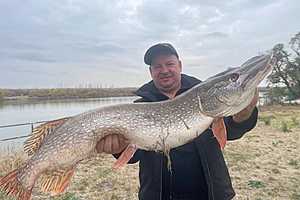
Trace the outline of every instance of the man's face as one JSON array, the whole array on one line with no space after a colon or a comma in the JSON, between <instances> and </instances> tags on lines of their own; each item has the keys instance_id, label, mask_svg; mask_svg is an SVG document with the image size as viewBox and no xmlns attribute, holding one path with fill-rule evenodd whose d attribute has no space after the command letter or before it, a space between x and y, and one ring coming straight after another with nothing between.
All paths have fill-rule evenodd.
<instances>
[{"instance_id":1,"label":"man's face","mask_svg":"<svg viewBox=\"0 0 300 200\"><path fill-rule=\"evenodd\" d=\"M180 89L181 83L181 73L182 69L181 62L175 55L157 55L152 61L150 68L150 73L156 87L161 91L165 93L171 93Z\"/></svg>"}]
</instances>

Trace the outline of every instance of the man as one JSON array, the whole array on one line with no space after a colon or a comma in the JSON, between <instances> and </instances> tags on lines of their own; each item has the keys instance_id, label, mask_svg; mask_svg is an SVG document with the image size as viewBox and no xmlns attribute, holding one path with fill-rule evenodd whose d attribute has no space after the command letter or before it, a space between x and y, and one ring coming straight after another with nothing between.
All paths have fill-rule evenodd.
<instances>
[{"instance_id":1,"label":"man","mask_svg":"<svg viewBox=\"0 0 300 200\"><path fill-rule=\"evenodd\" d=\"M171 150L170 155L172 166L172 171L170 172L167 167L167 160L164 155L150 151L138 150L129 163L139 162L140 171L139 175L140 181L139 200L170 200L225 200L232 199L235 194L233 189L227 168L218 142L212 133L211 129L207 129L198 137L191 142ZM182 64L176 51L173 46L167 43L159 43L149 48L145 53L144 60L149 67L152 80L144 85L136 91L136 94L142 98L135 102L153 102L171 99L189 89L202 81L192 77L181 73L182 69ZM242 137L244 133L250 130L256 125L257 117L257 110L255 106L257 102L257 94L249 106L239 113L231 117L224 118L227 134L227 140L233 140ZM124 137L116 135L109 135L98 143L97 148L98 152L104 152L113 154L118 157L128 144Z\"/></svg>"}]
</instances>

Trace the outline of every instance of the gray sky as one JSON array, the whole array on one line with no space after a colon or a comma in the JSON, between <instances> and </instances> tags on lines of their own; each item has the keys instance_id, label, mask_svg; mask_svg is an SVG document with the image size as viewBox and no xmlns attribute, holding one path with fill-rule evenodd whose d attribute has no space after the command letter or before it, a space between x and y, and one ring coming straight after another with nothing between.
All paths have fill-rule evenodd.
<instances>
[{"instance_id":1,"label":"gray sky","mask_svg":"<svg viewBox=\"0 0 300 200\"><path fill-rule=\"evenodd\" d=\"M176 47L183 63L183 72L199 78L204 79L230 67L239 65L248 58L268 50L278 43L287 43L291 37L300 31L300 0L229 0L225 1L215 0L165 0L109 0L0 0L0 88L33 88L56 87L75 87L88 85L105 87L112 86L116 87L139 86L150 79L148 68L143 62L143 55L148 47L158 42L170 42Z\"/></svg>"}]
</instances>

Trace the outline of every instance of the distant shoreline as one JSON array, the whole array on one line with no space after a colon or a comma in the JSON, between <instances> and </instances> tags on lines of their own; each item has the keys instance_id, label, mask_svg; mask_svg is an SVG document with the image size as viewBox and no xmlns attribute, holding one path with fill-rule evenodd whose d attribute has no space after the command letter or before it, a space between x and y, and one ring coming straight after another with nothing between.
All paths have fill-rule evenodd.
<instances>
[{"instance_id":1,"label":"distant shoreline","mask_svg":"<svg viewBox=\"0 0 300 200\"><path fill-rule=\"evenodd\" d=\"M2 102L21 101L26 101L47 100L53 100L74 99L97 98L114 97L135 96L134 92L138 89L137 88L130 88L64 88L42 89L0 89L0 98Z\"/></svg>"}]
</instances>

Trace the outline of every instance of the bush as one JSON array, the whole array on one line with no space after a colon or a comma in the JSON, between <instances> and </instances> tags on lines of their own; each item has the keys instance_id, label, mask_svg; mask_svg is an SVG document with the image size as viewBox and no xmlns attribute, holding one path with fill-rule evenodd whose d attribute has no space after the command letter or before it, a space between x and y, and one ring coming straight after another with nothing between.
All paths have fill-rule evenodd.
<instances>
[{"instance_id":1,"label":"bush","mask_svg":"<svg viewBox=\"0 0 300 200\"><path fill-rule=\"evenodd\" d=\"M292 122L295 127L299 126L300 124L296 117L292 117Z\"/></svg>"},{"instance_id":2,"label":"bush","mask_svg":"<svg viewBox=\"0 0 300 200\"><path fill-rule=\"evenodd\" d=\"M259 117L259 120L263 121L265 125L269 126L271 124L271 120L275 117L273 116L263 116Z\"/></svg>"},{"instance_id":3,"label":"bush","mask_svg":"<svg viewBox=\"0 0 300 200\"><path fill-rule=\"evenodd\" d=\"M288 126L286 122L282 121L281 124L281 128L280 126L281 131L286 132L290 132L291 131Z\"/></svg>"},{"instance_id":4,"label":"bush","mask_svg":"<svg viewBox=\"0 0 300 200\"><path fill-rule=\"evenodd\" d=\"M4 96L4 94L1 90L0 92L0 101L2 101Z\"/></svg>"}]
</instances>

